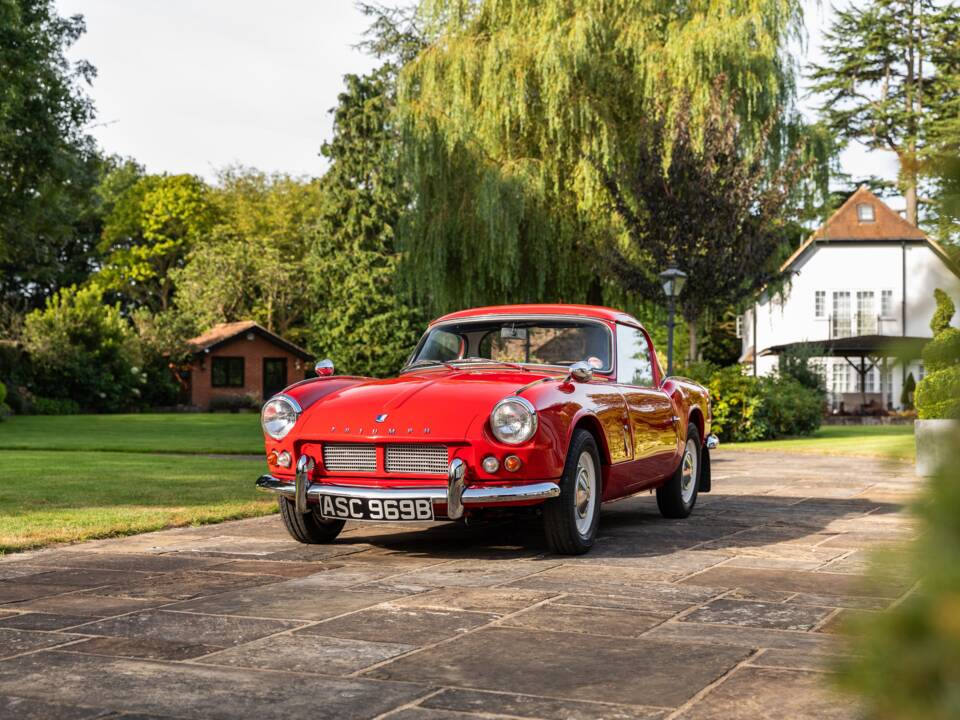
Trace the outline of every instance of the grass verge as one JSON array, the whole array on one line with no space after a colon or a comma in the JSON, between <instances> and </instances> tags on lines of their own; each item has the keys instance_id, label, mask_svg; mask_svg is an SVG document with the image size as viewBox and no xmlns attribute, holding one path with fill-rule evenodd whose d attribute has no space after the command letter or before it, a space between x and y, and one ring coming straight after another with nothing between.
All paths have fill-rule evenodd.
<instances>
[{"instance_id":1,"label":"grass verge","mask_svg":"<svg viewBox=\"0 0 960 720\"><path fill-rule=\"evenodd\" d=\"M53 544L140 533L176 526L199 525L268 514L276 511L276 501L255 491L254 481L265 469L265 462L244 459L186 458L126 453L2 451L0 459L0 554Z\"/></svg>"},{"instance_id":2,"label":"grass verge","mask_svg":"<svg viewBox=\"0 0 960 720\"><path fill-rule=\"evenodd\" d=\"M45 416L16 416L0 423L0 449L15 449L173 453L261 454L265 451L258 415L251 413L226 414L196 413Z\"/></svg>"},{"instance_id":3,"label":"grass verge","mask_svg":"<svg viewBox=\"0 0 960 720\"><path fill-rule=\"evenodd\" d=\"M877 457L895 460L913 461L915 457L914 425L840 426L821 426L813 436L801 438L791 438L769 441L722 444L721 448L738 450L789 452L826 455Z\"/></svg>"}]
</instances>

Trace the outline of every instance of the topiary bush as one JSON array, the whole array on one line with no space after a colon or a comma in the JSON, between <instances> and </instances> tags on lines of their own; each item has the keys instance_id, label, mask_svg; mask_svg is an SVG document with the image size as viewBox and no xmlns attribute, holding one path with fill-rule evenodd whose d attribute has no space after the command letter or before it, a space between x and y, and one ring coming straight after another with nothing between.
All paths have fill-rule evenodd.
<instances>
[{"instance_id":1,"label":"topiary bush","mask_svg":"<svg viewBox=\"0 0 960 720\"><path fill-rule=\"evenodd\" d=\"M938 305L929 324L935 336L923 349L923 358L927 375L917 384L915 399L919 419L960 419L960 330L949 326L956 309L952 299L943 291L938 289L933 292Z\"/></svg>"}]
</instances>

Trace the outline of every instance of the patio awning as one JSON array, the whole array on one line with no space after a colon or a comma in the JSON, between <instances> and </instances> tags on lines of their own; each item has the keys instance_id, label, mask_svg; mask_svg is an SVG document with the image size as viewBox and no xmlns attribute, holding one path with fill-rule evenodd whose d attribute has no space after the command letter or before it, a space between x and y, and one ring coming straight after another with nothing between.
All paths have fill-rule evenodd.
<instances>
[{"instance_id":1,"label":"patio awning","mask_svg":"<svg viewBox=\"0 0 960 720\"><path fill-rule=\"evenodd\" d=\"M769 347L759 352L760 356L779 355L794 352L813 353L818 357L896 358L901 361L907 361L919 358L923 348L931 338L903 336L862 335L850 337L836 338L814 341L803 341Z\"/></svg>"}]
</instances>

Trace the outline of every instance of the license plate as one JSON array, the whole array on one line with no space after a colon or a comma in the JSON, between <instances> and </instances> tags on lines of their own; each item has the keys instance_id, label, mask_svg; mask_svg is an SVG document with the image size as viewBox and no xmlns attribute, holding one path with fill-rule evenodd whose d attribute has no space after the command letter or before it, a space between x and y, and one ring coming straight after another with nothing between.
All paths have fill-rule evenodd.
<instances>
[{"instance_id":1,"label":"license plate","mask_svg":"<svg viewBox=\"0 0 960 720\"><path fill-rule=\"evenodd\" d=\"M319 500L319 512L324 518L356 520L393 521L428 521L434 519L433 504L430 498L383 499L350 497L335 495L322 495Z\"/></svg>"}]
</instances>

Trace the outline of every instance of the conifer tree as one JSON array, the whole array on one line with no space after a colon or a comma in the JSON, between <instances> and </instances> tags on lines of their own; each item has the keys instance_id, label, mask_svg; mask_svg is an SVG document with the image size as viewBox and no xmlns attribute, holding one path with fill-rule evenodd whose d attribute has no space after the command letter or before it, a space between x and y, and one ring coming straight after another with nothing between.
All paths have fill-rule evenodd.
<instances>
[{"instance_id":1,"label":"conifer tree","mask_svg":"<svg viewBox=\"0 0 960 720\"><path fill-rule=\"evenodd\" d=\"M956 156L960 138L960 7L954 2L942 3L935 0L858 0L839 12L824 44L825 64L812 66L813 90L823 96L821 113L828 126L843 140L860 142L872 149L893 151L899 160L899 184L907 202L907 219L917 225L919 217L921 166L924 157L948 154Z\"/></svg>"}]
</instances>

